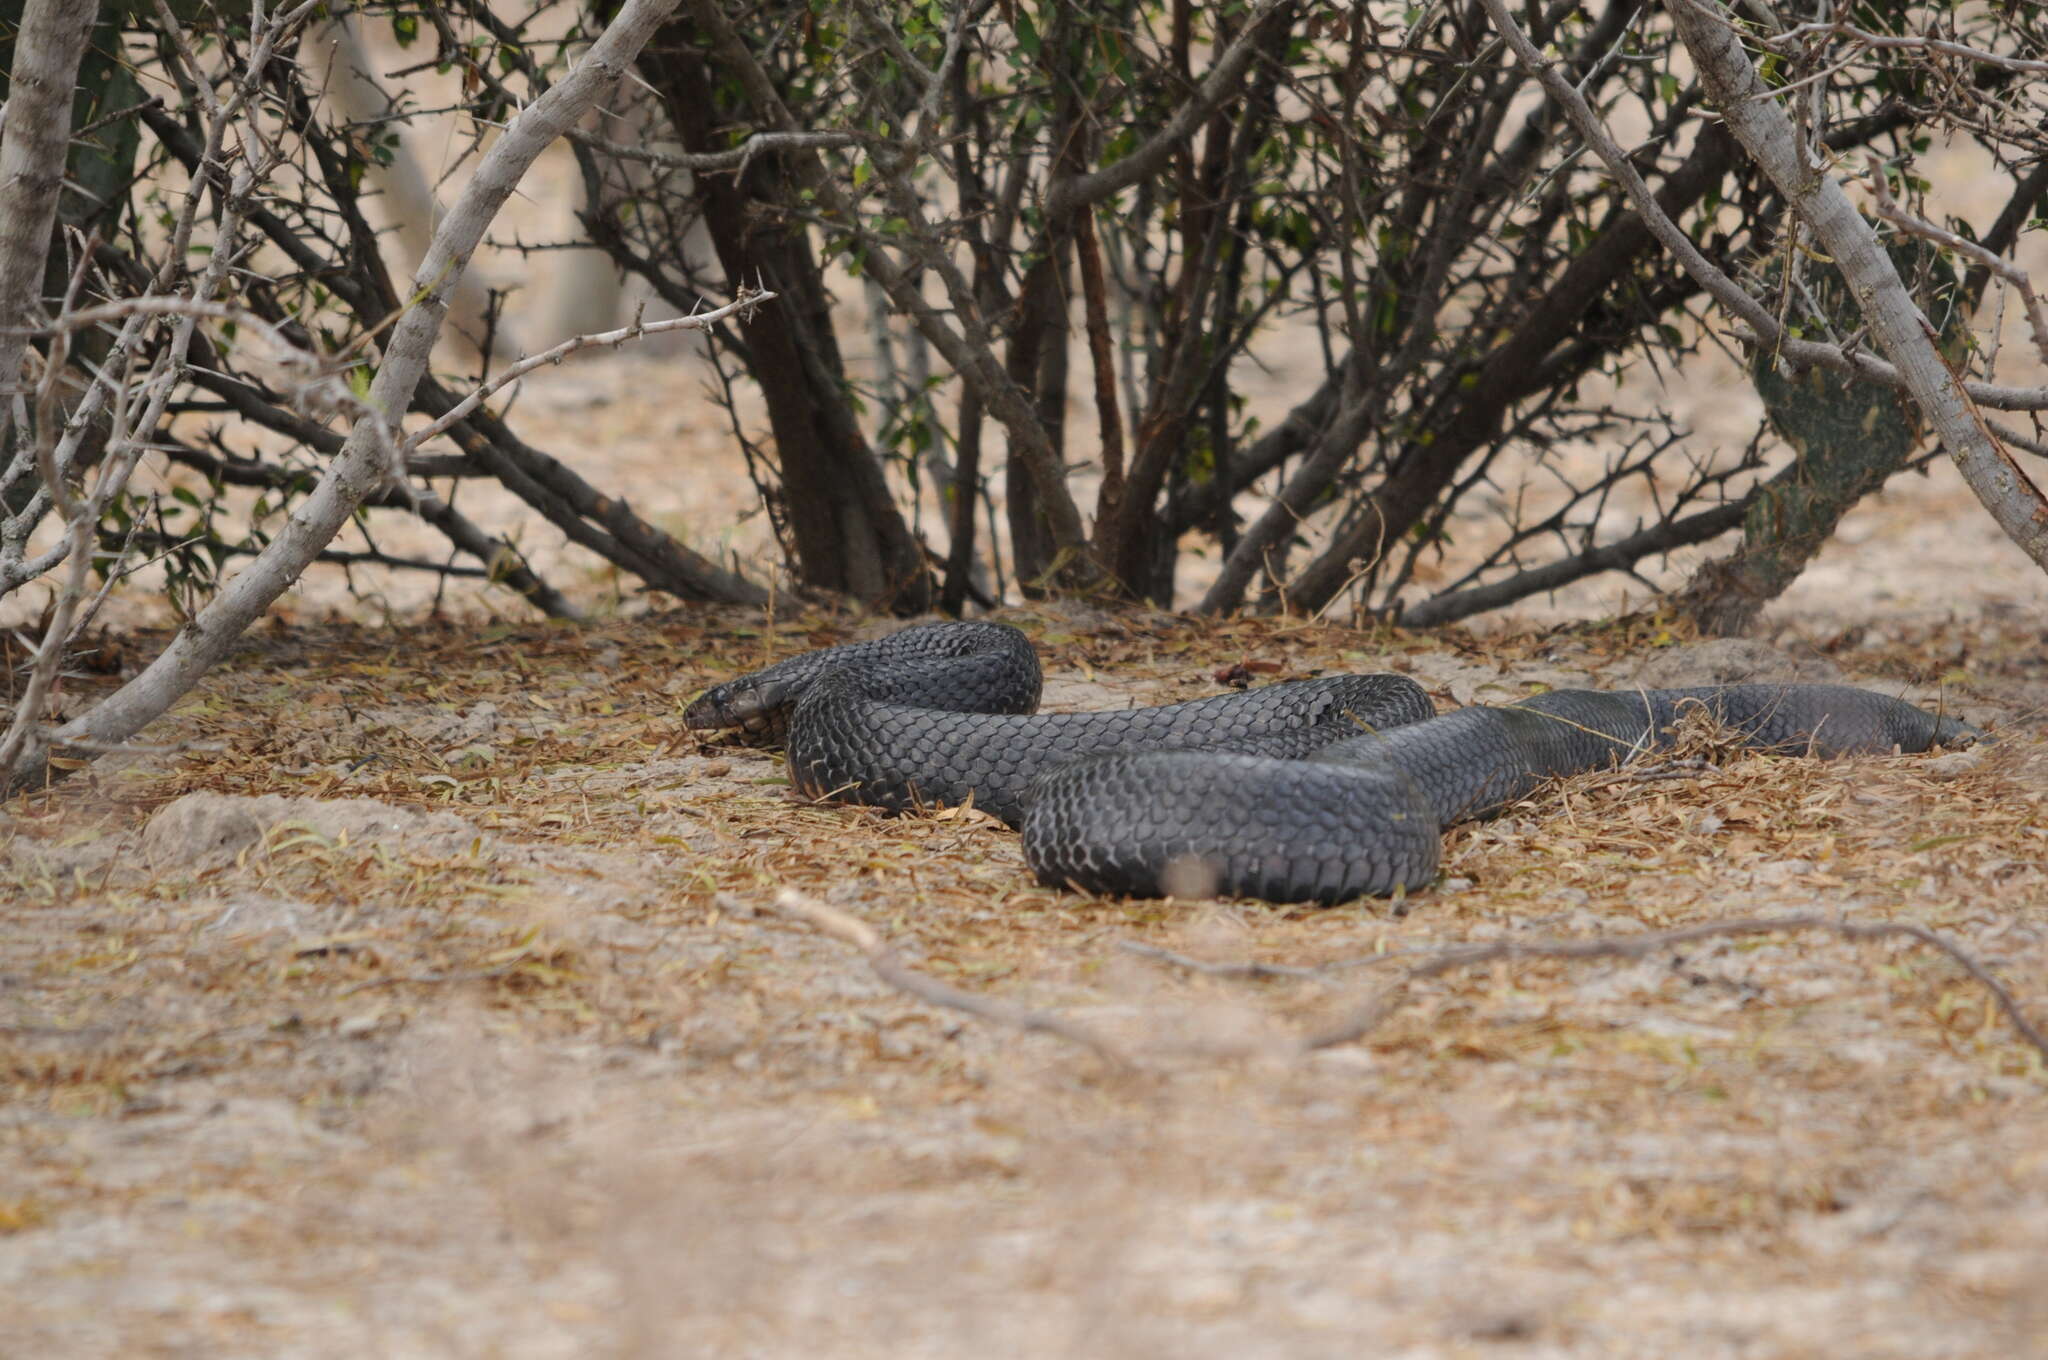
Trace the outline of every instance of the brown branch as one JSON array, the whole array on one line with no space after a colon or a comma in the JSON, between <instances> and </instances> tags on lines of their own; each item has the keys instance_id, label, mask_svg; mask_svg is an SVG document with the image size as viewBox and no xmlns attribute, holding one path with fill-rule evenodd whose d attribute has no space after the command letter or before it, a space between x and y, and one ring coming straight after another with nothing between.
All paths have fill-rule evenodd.
<instances>
[{"instance_id":1,"label":"brown branch","mask_svg":"<svg viewBox=\"0 0 2048 1360\"><path fill-rule=\"evenodd\" d=\"M1582 578L1606 572L1630 570L1643 558L1706 541L1740 526L1751 505L1753 494L1684 517L1662 521L1613 542L1587 547L1578 553L1533 567L1498 581L1436 595L1397 614L1401 626L1412 628L1436 627L1497 608L1546 591L1554 591Z\"/></svg>"},{"instance_id":2,"label":"brown branch","mask_svg":"<svg viewBox=\"0 0 2048 1360\"><path fill-rule=\"evenodd\" d=\"M498 574L488 565L481 567L459 565L430 559L406 557L375 550L325 550L314 559L319 564L345 566L378 566L429 573L452 578L495 580ZM260 553L260 547L246 543L209 542L203 535L172 535L152 532L137 532L94 555L103 563L110 562L124 546L165 556L181 549L205 544L205 551L229 557L252 557ZM130 574L149 562L127 569ZM135 749L130 743L121 749Z\"/></svg>"},{"instance_id":3,"label":"brown branch","mask_svg":"<svg viewBox=\"0 0 2048 1360\"><path fill-rule=\"evenodd\" d=\"M1817 366L1851 374L1888 387L1904 389L1908 380L1898 367L1868 354L1846 352L1838 346L1790 337L1769 310L1704 255L1680 226L1660 208L1628 154L1616 143L1590 105L1553 62L1548 61L1510 15L1504 0L1481 0L1497 28L1615 178L1646 225L1699 285L1756 335L1757 340L1795 366ZM1974 401L2003 410L2048 410L2048 386L2019 388L1971 380L1960 383ZM1692 12L1689 0L1676 0L1671 9L1682 28ZM1783 118L1766 91L1759 89L1756 103ZM1734 55L1756 80L1737 44Z\"/></svg>"},{"instance_id":4,"label":"brown branch","mask_svg":"<svg viewBox=\"0 0 2048 1360\"><path fill-rule=\"evenodd\" d=\"M1216 61L1191 98L1178 107L1166 124L1140 147L1106 167L1088 174L1059 179L1048 192L1046 209L1049 216L1061 217L1098 202L1157 173L1193 134L1235 92L1256 53L1260 27L1281 5L1279 0L1261 0L1246 17L1240 32Z\"/></svg>"},{"instance_id":5,"label":"brown branch","mask_svg":"<svg viewBox=\"0 0 2048 1360\"><path fill-rule=\"evenodd\" d=\"M1504 940L1447 947L1409 968L1402 976L1382 987L1336 1024L1300 1039L1300 1050L1307 1052L1352 1042L1369 1034L1399 1008L1411 984L1452 971L1506 960L1537 959L1641 958L1670 947L1702 940L1783 933L1822 932L1852 941L1905 938L1946 955L1988 991L2020 1039L2048 1060L2048 1036L2027 1018L2013 994L1978 959L1947 938L1923 926L1902 922L1855 923L1813 913L1712 922L1624 937L1601 936L1583 940Z\"/></svg>"},{"instance_id":6,"label":"brown branch","mask_svg":"<svg viewBox=\"0 0 2048 1360\"><path fill-rule=\"evenodd\" d=\"M649 586L692 601L764 604L770 592L694 550L640 516L624 498L605 494L560 460L518 438L498 415L486 408L473 410L447 432L467 458L544 516L573 541L642 578ZM453 407L457 399L429 374L418 385L418 408L437 416Z\"/></svg>"},{"instance_id":7,"label":"brown branch","mask_svg":"<svg viewBox=\"0 0 2048 1360\"><path fill-rule=\"evenodd\" d=\"M1098 521L1115 517L1124 491L1124 452L1112 344L1107 315L1106 286L1099 244L1094 225L1092 209L1083 208L1075 217L1075 241L1084 298L1085 326L1094 371L1096 404L1101 443L1102 482L1099 494Z\"/></svg>"},{"instance_id":8,"label":"brown branch","mask_svg":"<svg viewBox=\"0 0 2048 1360\"><path fill-rule=\"evenodd\" d=\"M1132 1064L1114 1045L1088 1028L1058 1016L960 990L910 968L888 941L866 922L793 889L784 889L767 910L850 944L864 955L876 977L887 985L927 1004L954 1010L1000 1025L1029 1032L1050 1034L1087 1049L1113 1067L1127 1070ZM720 908L736 915L746 915L747 907L729 894L719 894Z\"/></svg>"}]
</instances>

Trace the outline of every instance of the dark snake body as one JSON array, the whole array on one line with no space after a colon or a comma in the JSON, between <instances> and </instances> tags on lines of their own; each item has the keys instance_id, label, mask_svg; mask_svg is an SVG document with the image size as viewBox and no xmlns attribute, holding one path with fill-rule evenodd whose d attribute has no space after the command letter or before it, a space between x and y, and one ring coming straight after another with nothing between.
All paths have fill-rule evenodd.
<instances>
[{"instance_id":1,"label":"dark snake body","mask_svg":"<svg viewBox=\"0 0 2048 1360\"><path fill-rule=\"evenodd\" d=\"M913 627L879 640L811 652L709 690L684 715L691 728L743 726L784 735L792 785L806 794L899 809L972 802L1022 830L1027 861L1041 881L1099 892L1245 895L1275 901L1330 901L1427 885L1436 874L1443 828L1516 802L1546 779L1596 768L1666 746L1682 709L1703 708L1755 750L1824 756L1918 750L1974 734L1974 728L1885 695L1837 685L1744 685L1621 692L1551 691L1506 707L1469 707L1438 717L1422 687L1399 675L1344 676L1294 682L1158 708L1039 715L1040 666L1026 636L1005 624L962 622Z\"/></svg>"}]
</instances>

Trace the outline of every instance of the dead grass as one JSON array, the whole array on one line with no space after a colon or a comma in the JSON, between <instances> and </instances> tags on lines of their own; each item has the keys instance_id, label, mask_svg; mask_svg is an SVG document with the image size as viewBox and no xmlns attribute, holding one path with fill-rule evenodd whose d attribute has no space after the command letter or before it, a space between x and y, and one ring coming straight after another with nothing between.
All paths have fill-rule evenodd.
<instances>
[{"instance_id":1,"label":"dead grass","mask_svg":"<svg viewBox=\"0 0 2048 1360\"><path fill-rule=\"evenodd\" d=\"M2048 1326L2037 1275L2048 1234L2048 1071L1955 963L1899 940L1711 939L1636 960L1503 959L1416 980L1365 1040L1303 1057L1275 1053L1357 1008L1402 951L1446 944L1634 932L1794 911L1925 926L1957 941L2048 1021L2048 752L2036 737L2039 642L1979 620L1833 657L1881 688L1941 683L2005 739L1965 758L1735 759L1679 781L1584 777L1448 839L1447 890L1326 910L1089 898L1031 884L1012 836L976 814L907 818L793 804L773 756L687 735L678 711L705 684L841 634L835 625L673 615L576 631L536 625L267 631L180 709L161 739L190 745L0 808L0 1287L19 1354L904 1355L1398 1354L1997 1355L2037 1353ZM1233 666L1267 679L1393 665L1461 703L1566 683L1632 684L1652 652L1707 676L1728 654L1685 650L1656 622L1474 642L1261 622L1199 628L1158 616L1018 615L1041 643L1056 704L1095 707L1198 696ZM979 997L1059 1015L1141 1057L1133 1067L902 996L842 943L758 910L793 886L878 929L918 972ZM1129 953L1129 941L1205 960L1272 960L1315 975L1210 977Z\"/></svg>"}]
</instances>

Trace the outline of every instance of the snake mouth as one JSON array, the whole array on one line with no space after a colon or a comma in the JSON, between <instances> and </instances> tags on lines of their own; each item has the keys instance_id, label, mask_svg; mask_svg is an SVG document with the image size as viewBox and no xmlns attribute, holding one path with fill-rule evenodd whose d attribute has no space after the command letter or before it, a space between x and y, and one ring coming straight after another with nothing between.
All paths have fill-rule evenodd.
<instances>
[{"instance_id":1,"label":"snake mouth","mask_svg":"<svg viewBox=\"0 0 2048 1360\"><path fill-rule=\"evenodd\" d=\"M684 726L697 730L739 728L752 735L776 734L782 730L786 707L791 698L790 687L777 683L760 683L743 680L714 687L689 705L683 715Z\"/></svg>"}]
</instances>

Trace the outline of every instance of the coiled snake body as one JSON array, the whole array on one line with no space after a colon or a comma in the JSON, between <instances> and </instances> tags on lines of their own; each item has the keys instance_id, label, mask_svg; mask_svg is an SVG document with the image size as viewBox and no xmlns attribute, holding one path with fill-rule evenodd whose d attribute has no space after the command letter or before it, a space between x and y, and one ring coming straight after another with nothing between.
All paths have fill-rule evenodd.
<instances>
[{"instance_id":1,"label":"coiled snake body","mask_svg":"<svg viewBox=\"0 0 2048 1360\"><path fill-rule=\"evenodd\" d=\"M1299 681L1158 708L1036 715L1041 676L1029 639L1008 624L957 622L913 627L878 640L810 652L709 690L684 715L691 728L741 727L783 735L792 785L806 794L899 809L968 801L1022 830L1027 861L1041 881L1099 892L1245 895L1275 901L1328 902L1426 885L1436 874L1443 828L1518 801L1546 779L1591 769L1666 746L1681 710L1700 706L1755 750L1825 756L1923 749L1976 734L1967 724L1880 694L1844 686L1758 684L1620 692L1554 690L1506 707L1468 707L1438 717L1422 688L1402 675L1345 676Z\"/></svg>"}]
</instances>

